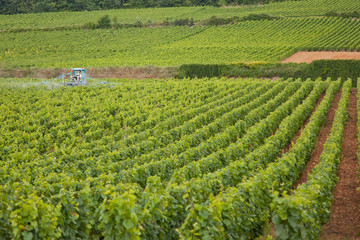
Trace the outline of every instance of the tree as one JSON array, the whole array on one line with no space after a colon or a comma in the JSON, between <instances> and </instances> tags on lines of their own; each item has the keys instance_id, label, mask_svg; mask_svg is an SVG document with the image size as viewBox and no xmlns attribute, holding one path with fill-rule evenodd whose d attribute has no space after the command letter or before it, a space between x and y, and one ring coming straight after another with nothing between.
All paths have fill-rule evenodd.
<instances>
[{"instance_id":1,"label":"tree","mask_svg":"<svg viewBox=\"0 0 360 240\"><path fill-rule=\"evenodd\" d=\"M56 3L50 0L38 0L37 3L34 4L33 11L36 12L49 12L56 11L55 4Z\"/></svg>"},{"instance_id":2,"label":"tree","mask_svg":"<svg viewBox=\"0 0 360 240\"><path fill-rule=\"evenodd\" d=\"M13 1L5 0L0 0L0 14L7 14L26 13L31 12L32 9L29 7L31 6L29 0L11 0Z\"/></svg>"},{"instance_id":3,"label":"tree","mask_svg":"<svg viewBox=\"0 0 360 240\"><path fill-rule=\"evenodd\" d=\"M69 10L76 11L81 11L86 10L91 11L89 10L94 10L98 9L94 1L92 0L75 0L72 6L72 9Z\"/></svg>"},{"instance_id":4,"label":"tree","mask_svg":"<svg viewBox=\"0 0 360 240\"><path fill-rule=\"evenodd\" d=\"M99 6L103 9L117 9L122 7L124 2L120 0L102 0L98 2Z\"/></svg>"}]
</instances>

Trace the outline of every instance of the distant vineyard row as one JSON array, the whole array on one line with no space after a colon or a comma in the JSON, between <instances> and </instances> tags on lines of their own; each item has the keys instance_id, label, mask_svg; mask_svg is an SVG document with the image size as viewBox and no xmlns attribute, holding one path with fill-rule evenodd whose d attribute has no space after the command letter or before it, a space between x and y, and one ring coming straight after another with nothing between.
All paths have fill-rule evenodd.
<instances>
[{"instance_id":1,"label":"distant vineyard row","mask_svg":"<svg viewBox=\"0 0 360 240\"><path fill-rule=\"evenodd\" d=\"M267 4L265 5L254 5L239 7L228 8L206 7L188 7L166 8L132 9L126 9L99 11L79 12L69 12L47 13L7 15L0 15L0 29L29 28L41 28L69 26L84 24L99 19L107 13L111 19L115 18L118 23L134 23L138 21L145 23L160 23L166 20L172 21L178 19L192 18L196 21L208 19L213 16L224 17L235 17L233 16L243 17L252 13L259 14L264 13L273 16L294 17L305 16L322 16L329 12L333 11L341 13L346 12L360 11L360 6L357 0L303 0L299 1L287 1Z\"/></svg>"},{"instance_id":2,"label":"distant vineyard row","mask_svg":"<svg viewBox=\"0 0 360 240\"><path fill-rule=\"evenodd\" d=\"M342 81L295 81L291 79L274 81L210 79L199 80L121 81L116 87L47 89L40 87L26 87L15 80L0 80L1 95L0 116L0 176L0 235L5 239L186 239L252 239L260 234L272 214L280 239L296 238L300 233L308 239L315 239L331 202L331 187L336 181L336 167L341 149L342 131L347 114L346 108L352 81L346 81L342 88L342 96L336 113L332 132L327 141L320 162L310 176L307 184L301 185L290 197L273 193L289 191L311 155L317 136L335 95L342 86ZM287 153L283 151L302 126L308 117L309 121L296 142ZM321 95L325 95L318 106L314 108ZM306 212L306 219L300 216L297 212ZM302 201L300 205L291 202Z\"/></svg>"},{"instance_id":3,"label":"distant vineyard row","mask_svg":"<svg viewBox=\"0 0 360 240\"><path fill-rule=\"evenodd\" d=\"M243 22L233 25L208 27L171 27L114 29L79 31L71 30L43 32L0 33L0 41L5 44L0 45L0 65L4 68L26 68L30 67L43 68L68 67L80 66L87 67L120 66L142 66L146 65L165 66L175 66L187 63L207 63L214 64L257 61L276 62L289 56L299 50L347 50L351 51L360 50L360 32L353 30L360 27L360 22L355 20L333 17L324 17L320 18L284 18L271 21L267 20Z\"/></svg>"}]
</instances>

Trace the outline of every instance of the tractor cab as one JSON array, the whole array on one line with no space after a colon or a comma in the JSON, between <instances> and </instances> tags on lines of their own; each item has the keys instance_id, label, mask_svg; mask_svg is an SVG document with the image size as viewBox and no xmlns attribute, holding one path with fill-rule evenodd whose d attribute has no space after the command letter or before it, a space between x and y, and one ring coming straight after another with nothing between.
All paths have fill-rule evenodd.
<instances>
[{"instance_id":1,"label":"tractor cab","mask_svg":"<svg viewBox=\"0 0 360 240\"><path fill-rule=\"evenodd\" d=\"M65 85L70 86L86 85L87 84L86 79L85 69L83 68L72 68L72 72L71 72L66 75L69 75L69 82L65 83Z\"/></svg>"}]
</instances>

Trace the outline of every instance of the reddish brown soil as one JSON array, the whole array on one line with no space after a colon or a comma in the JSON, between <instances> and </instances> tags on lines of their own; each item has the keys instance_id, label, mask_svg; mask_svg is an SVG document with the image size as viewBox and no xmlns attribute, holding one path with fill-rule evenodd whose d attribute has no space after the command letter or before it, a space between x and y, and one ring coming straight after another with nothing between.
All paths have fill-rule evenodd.
<instances>
[{"instance_id":1,"label":"reddish brown soil","mask_svg":"<svg viewBox=\"0 0 360 240\"><path fill-rule=\"evenodd\" d=\"M281 61L283 63L290 63L288 62L297 63L310 63L315 60L326 59L336 60L337 59L353 59L360 60L360 52L344 52L346 51L338 52L314 51L316 52L298 52L287 58Z\"/></svg>"},{"instance_id":2,"label":"reddish brown soil","mask_svg":"<svg viewBox=\"0 0 360 240\"><path fill-rule=\"evenodd\" d=\"M323 150L323 145L331 131L332 125L334 118L336 108L341 97L341 91L339 91L334 97L334 99L330 108L327 114L324 126L321 129L316 142L315 145L313 152L312 150L312 155L310 159L297 182L294 184L293 189L295 189L301 184L305 182L306 182L308 176L311 172L313 168L313 167L317 165L319 161L319 158Z\"/></svg>"},{"instance_id":3,"label":"reddish brown soil","mask_svg":"<svg viewBox=\"0 0 360 240\"><path fill-rule=\"evenodd\" d=\"M360 236L357 236L360 231L359 224L360 226L360 192L356 190L359 186L358 177L358 170L357 149L358 143L356 135L357 131L357 120L356 97L356 89L352 89L351 92L348 109L349 113L349 118L348 118L344 129L342 146L342 154L341 161L338 167L338 174L339 179L335 188L333 191L334 201L331 207L331 213L329 222L322 227L322 233L321 240L346 239L360 239Z\"/></svg>"}]
</instances>

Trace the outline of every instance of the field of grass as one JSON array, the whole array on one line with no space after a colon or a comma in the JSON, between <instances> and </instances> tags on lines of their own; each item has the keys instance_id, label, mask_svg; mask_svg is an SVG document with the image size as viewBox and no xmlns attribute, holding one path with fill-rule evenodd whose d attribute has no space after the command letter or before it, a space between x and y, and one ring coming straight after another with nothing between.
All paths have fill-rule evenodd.
<instances>
[{"instance_id":1,"label":"field of grass","mask_svg":"<svg viewBox=\"0 0 360 240\"><path fill-rule=\"evenodd\" d=\"M147 28L104 29L90 30L34 31L14 33L0 33L0 41L7 44L0 45L0 67L5 68L54 68L59 67L63 68L76 66L89 67L124 66L142 66L146 65L163 66L175 66L187 63L229 63L242 61L246 62L257 61L277 62L300 50L346 50L351 51L360 49L360 32L353 30L360 27L359 22L348 19L332 17L310 18L285 18L277 20L248 21L226 26L169 27Z\"/></svg>"}]
</instances>

